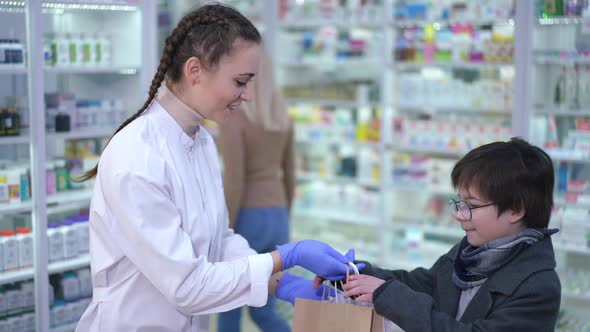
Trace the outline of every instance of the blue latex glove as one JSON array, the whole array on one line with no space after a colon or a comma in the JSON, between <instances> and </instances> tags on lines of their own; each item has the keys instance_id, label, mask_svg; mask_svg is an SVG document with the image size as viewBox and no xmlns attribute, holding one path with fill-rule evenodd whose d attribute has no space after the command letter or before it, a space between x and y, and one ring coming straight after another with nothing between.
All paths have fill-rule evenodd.
<instances>
[{"instance_id":1,"label":"blue latex glove","mask_svg":"<svg viewBox=\"0 0 590 332\"><path fill-rule=\"evenodd\" d=\"M323 294L325 285L321 285L318 289L313 289L313 281L302 278L288 273L284 273L278 285L276 292L276 297L284 301L294 304L296 298L301 298L321 301ZM335 290L331 287L327 287L325 297L331 296L335 296Z\"/></svg>"},{"instance_id":2,"label":"blue latex glove","mask_svg":"<svg viewBox=\"0 0 590 332\"><path fill-rule=\"evenodd\" d=\"M345 256L347 258L352 262L354 262L355 258L355 253L354 249L349 249ZM318 287L323 283L326 278L323 278L319 276L316 276L314 282L314 287ZM363 270L367 264L363 263L358 263L360 264L355 264L359 272ZM347 277L344 273L343 275L336 276L333 280L343 280ZM354 274L353 270L350 266L346 265L349 270L350 275Z\"/></svg>"},{"instance_id":3,"label":"blue latex glove","mask_svg":"<svg viewBox=\"0 0 590 332\"><path fill-rule=\"evenodd\" d=\"M283 271L296 265L300 266L310 271L323 278L330 280L339 280L345 277L347 266L346 264L352 260L344 256L325 243L315 240L303 240L298 242L288 243L277 247L283 263Z\"/></svg>"},{"instance_id":4,"label":"blue latex glove","mask_svg":"<svg viewBox=\"0 0 590 332\"><path fill-rule=\"evenodd\" d=\"M345 255L350 261L354 263L355 259L355 251L352 247ZM358 270L361 271L367 265L363 263L358 263L360 264L355 264ZM352 268L349 268L350 274L354 274L354 271L352 271ZM345 278L345 276L342 277Z\"/></svg>"}]
</instances>

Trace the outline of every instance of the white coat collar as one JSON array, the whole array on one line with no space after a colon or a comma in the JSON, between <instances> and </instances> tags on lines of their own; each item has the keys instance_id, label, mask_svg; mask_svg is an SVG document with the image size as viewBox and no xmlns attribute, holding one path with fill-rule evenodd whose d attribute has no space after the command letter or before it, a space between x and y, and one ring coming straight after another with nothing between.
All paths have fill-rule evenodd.
<instances>
[{"instance_id":1,"label":"white coat collar","mask_svg":"<svg viewBox=\"0 0 590 332\"><path fill-rule=\"evenodd\" d=\"M198 130L194 139L188 136L183 130L179 124L167 110L156 100L154 101L146 113L146 116L148 113L155 118L163 134L175 140L179 141L187 152L192 152L193 148L196 144L207 144L211 137L205 128L201 128Z\"/></svg>"},{"instance_id":2,"label":"white coat collar","mask_svg":"<svg viewBox=\"0 0 590 332\"><path fill-rule=\"evenodd\" d=\"M189 137L195 139L201 123L204 119L201 115L184 103L165 85L160 90L156 98L157 102L167 111Z\"/></svg>"}]
</instances>

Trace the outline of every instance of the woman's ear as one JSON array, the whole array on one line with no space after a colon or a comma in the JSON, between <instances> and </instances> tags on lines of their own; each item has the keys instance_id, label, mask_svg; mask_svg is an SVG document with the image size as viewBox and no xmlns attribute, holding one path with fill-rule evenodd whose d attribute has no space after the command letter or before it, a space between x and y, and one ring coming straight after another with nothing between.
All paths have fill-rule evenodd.
<instances>
[{"instance_id":1,"label":"woman's ear","mask_svg":"<svg viewBox=\"0 0 590 332\"><path fill-rule=\"evenodd\" d=\"M184 73L187 80L193 86L200 83L201 77L204 69L202 64L200 60L196 57L191 57L185 62L184 69Z\"/></svg>"}]
</instances>

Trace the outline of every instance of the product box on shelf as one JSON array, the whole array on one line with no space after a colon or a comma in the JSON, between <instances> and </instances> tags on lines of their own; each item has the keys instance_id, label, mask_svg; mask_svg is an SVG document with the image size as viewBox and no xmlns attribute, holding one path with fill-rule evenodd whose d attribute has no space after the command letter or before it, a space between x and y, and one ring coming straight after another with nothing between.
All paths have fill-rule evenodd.
<instances>
[{"instance_id":1,"label":"product box on shelf","mask_svg":"<svg viewBox=\"0 0 590 332\"><path fill-rule=\"evenodd\" d=\"M95 33L46 33L45 35L43 48L45 65L61 67L94 66L98 67L111 65L112 59L112 42L110 36L103 33L97 32Z\"/></svg>"},{"instance_id":2,"label":"product box on shelf","mask_svg":"<svg viewBox=\"0 0 590 332\"><path fill-rule=\"evenodd\" d=\"M46 115L47 113L46 122L47 129L51 131L62 132L70 131L73 126L72 124L76 124L78 120L76 116L76 101L74 93L64 92L60 92L58 93L45 93Z\"/></svg>"},{"instance_id":3,"label":"product box on shelf","mask_svg":"<svg viewBox=\"0 0 590 332\"><path fill-rule=\"evenodd\" d=\"M57 327L77 321L81 318L83 313L90 303L92 294L92 286L90 278L90 270L86 268L74 271L67 271L63 273L50 276L50 288L52 290L50 305L51 306L50 315L51 327Z\"/></svg>"},{"instance_id":4,"label":"product box on shelf","mask_svg":"<svg viewBox=\"0 0 590 332\"><path fill-rule=\"evenodd\" d=\"M20 203L31 199L30 176L30 172L27 164L17 162L9 164L0 165L0 204L11 204Z\"/></svg>"},{"instance_id":5,"label":"product box on shelf","mask_svg":"<svg viewBox=\"0 0 590 332\"><path fill-rule=\"evenodd\" d=\"M19 39L13 38L2 38L0 41L0 66L5 65L13 65L24 64L25 60L25 50L24 46Z\"/></svg>"}]
</instances>

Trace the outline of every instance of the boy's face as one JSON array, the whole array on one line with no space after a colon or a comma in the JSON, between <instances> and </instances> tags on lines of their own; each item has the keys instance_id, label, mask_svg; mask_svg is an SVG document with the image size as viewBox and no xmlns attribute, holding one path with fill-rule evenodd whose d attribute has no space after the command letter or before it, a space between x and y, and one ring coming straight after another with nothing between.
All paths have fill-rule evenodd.
<instances>
[{"instance_id":1,"label":"boy's face","mask_svg":"<svg viewBox=\"0 0 590 332\"><path fill-rule=\"evenodd\" d=\"M522 218L524 215L524 211L515 213L511 210L506 211L499 216L496 205L490 205L471 210L471 220L467 220L459 211L454 214L455 219L459 222L463 230L465 230L468 242L472 247L478 247L493 240L515 234L526 228ZM482 196L473 187L469 190L462 188L459 191L460 199L465 201L471 206L479 206L494 203L483 200Z\"/></svg>"}]
</instances>

